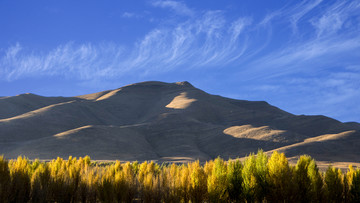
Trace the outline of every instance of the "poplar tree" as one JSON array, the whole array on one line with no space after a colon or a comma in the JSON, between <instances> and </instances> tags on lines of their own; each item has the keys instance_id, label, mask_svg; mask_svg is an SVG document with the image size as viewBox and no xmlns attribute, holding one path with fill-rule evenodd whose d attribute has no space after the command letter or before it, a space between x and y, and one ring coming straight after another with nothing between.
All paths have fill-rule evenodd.
<instances>
[{"instance_id":1,"label":"poplar tree","mask_svg":"<svg viewBox=\"0 0 360 203\"><path fill-rule=\"evenodd\" d=\"M242 172L243 183L242 186L244 194L244 198L245 198L247 202L254 202L255 200L255 188L257 187L256 168L256 159L254 154L250 154L245 160L244 165Z\"/></svg>"},{"instance_id":2,"label":"poplar tree","mask_svg":"<svg viewBox=\"0 0 360 203\"><path fill-rule=\"evenodd\" d=\"M188 166L190 170L190 196L191 202L198 203L202 202L205 200L207 191L207 178L203 168L200 166L199 161L198 161L188 164Z\"/></svg>"},{"instance_id":3,"label":"poplar tree","mask_svg":"<svg viewBox=\"0 0 360 203\"><path fill-rule=\"evenodd\" d=\"M19 156L16 160L11 160L9 164L10 166L10 175L11 179L10 192L9 202L28 202L30 198L31 184L30 180L31 174L31 170L30 165L28 160L24 157Z\"/></svg>"},{"instance_id":4,"label":"poplar tree","mask_svg":"<svg viewBox=\"0 0 360 203\"><path fill-rule=\"evenodd\" d=\"M227 190L228 186L227 171L227 165L225 161L219 157L214 160L214 166L210 174L208 174L207 179L207 184L209 200L211 202L225 202L228 198L228 194Z\"/></svg>"},{"instance_id":5,"label":"poplar tree","mask_svg":"<svg viewBox=\"0 0 360 203\"><path fill-rule=\"evenodd\" d=\"M344 191L343 176L341 170L333 167L332 168L330 165L325 174L325 184L327 200L329 202L341 202L344 200L343 195L344 195Z\"/></svg>"},{"instance_id":6,"label":"poplar tree","mask_svg":"<svg viewBox=\"0 0 360 203\"><path fill-rule=\"evenodd\" d=\"M307 155L304 155L299 158L297 163L295 167L294 175L294 179L296 188L296 200L302 202L321 202L323 198L323 184L322 180L321 175L314 159Z\"/></svg>"},{"instance_id":7,"label":"poplar tree","mask_svg":"<svg viewBox=\"0 0 360 203\"><path fill-rule=\"evenodd\" d=\"M292 187L293 189L292 180L292 171L284 154L284 153L279 154L276 150L271 156L267 164L268 168L268 177L269 189L268 200L272 202L291 202L292 198Z\"/></svg>"},{"instance_id":8,"label":"poplar tree","mask_svg":"<svg viewBox=\"0 0 360 203\"><path fill-rule=\"evenodd\" d=\"M9 198L9 190L11 182L9 169L8 162L3 156L0 156L0 202L6 202Z\"/></svg>"},{"instance_id":9,"label":"poplar tree","mask_svg":"<svg viewBox=\"0 0 360 203\"><path fill-rule=\"evenodd\" d=\"M31 201L33 202L37 202L41 203L42 202L46 202L50 201L49 193L49 189L50 179L51 178L50 174L50 170L47 164L40 164L35 171L32 176L31 181Z\"/></svg>"},{"instance_id":10,"label":"poplar tree","mask_svg":"<svg viewBox=\"0 0 360 203\"><path fill-rule=\"evenodd\" d=\"M229 195L229 199L234 202L239 202L243 199L242 188L243 179L242 174L243 165L242 164L239 160L233 161L228 160L227 175L227 179L228 185L227 190Z\"/></svg>"},{"instance_id":11,"label":"poplar tree","mask_svg":"<svg viewBox=\"0 0 360 203\"><path fill-rule=\"evenodd\" d=\"M360 202L360 169L356 169L356 171L351 165L347 174L347 176L349 184L349 201L354 202Z\"/></svg>"}]
</instances>

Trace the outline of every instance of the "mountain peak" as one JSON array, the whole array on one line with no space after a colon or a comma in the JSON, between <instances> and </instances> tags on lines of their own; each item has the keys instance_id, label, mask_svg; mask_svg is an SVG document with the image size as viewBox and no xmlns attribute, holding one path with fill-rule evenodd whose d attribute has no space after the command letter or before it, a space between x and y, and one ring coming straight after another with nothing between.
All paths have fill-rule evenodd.
<instances>
[{"instance_id":1,"label":"mountain peak","mask_svg":"<svg viewBox=\"0 0 360 203\"><path fill-rule=\"evenodd\" d=\"M187 81L177 82L171 83L156 81L146 81L144 82L135 83L128 85L127 85L121 88L136 87L152 87L150 88L159 87L173 87L175 86L180 87L178 86L185 87L195 87Z\"/></svg>"},{"instance_id":2,"label":"mountain peak","mask_svg":"<svg viewBox=\"0 0 360 203\"><path fill-rule=\"evenodd\" d=\"M183 81L181 82L175 82L175 84L182 86L193 87L193 85L187 81Z\"/></svg>"}]
</instances>

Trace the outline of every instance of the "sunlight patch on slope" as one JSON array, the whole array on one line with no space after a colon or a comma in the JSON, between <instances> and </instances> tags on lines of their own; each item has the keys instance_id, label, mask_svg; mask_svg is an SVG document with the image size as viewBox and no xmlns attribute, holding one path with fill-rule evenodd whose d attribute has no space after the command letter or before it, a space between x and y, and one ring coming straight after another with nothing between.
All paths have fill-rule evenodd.
<instances>
[{"instance_id":1,"label":"sunlight patch on slope","mask_svg":"<svg viewBox=\"0 0 360 203\"><path fill-rule=\"evenodd\" d=\"M193 102L197 101L197 99L192 99L187 97L187 93L186 92L182 92L182 93L174 98L170 103L166 105L167 108L180 109L185 109L190 106Z\"/></svg>"},{"instance_id":2,"label":"sunlight patch on slope","mask_svg":"<svg viewBox=\"0 0 360 203\"><path fill-rule=\"evenodd\" d=\"M73 100L71 101L70 101L54 104L43 107L39 109L35 110L19 115L9 118L4 119L0 119L0 122L7 122L18 119L26 119L37 115L42 114L51 110L51 109L59 107L63 105L70 104L75 102L77 101Z\"/></svg>"},{"instance_id":3,"label":"sunlight patch on slope","mask_svg":"<svg viewBox=\"0 0 360 203\"><path fill-rule=\"evenodd\" d=\"M341 133L333 134L328 134L322 135L315 137L309 138L304 140L304 142L319 142L324 141L335 140L339 139L344 138L351 135L356 132L353 130L349 131L346 131Z\"/></svg>"},{"instance_id":4,"label":"sunlight patch on slope","mask_svg":"<svg viewBox=\"0 0 360 203\"><path fill-rule=\"evenodd\" d=\"M237 138L243 138L259 140L271 140L276 141L276 137L281 134L282 134L286 131L282 130L274 130L272 129L267 126L255 127L251 125L244 125L240 126L232 126L224 130L223 133L231 136Z\"/></svg>"},{"instance_id":5,"label":"sunlight patch on slope","mask_svg":"<svg viewBox=\"0 0 360 203\"><path fill-rule=\"evenodd\" d=\"M114 90L96 99L96 101L99 101L107 99L117 94L121 89L118 89Z\"/></svg>"},{"instance_id":6,"label":"sunlight patch on slope","mask_svg":"<svg viewBox=\"0 0 360 203\"><path fill-rule=\"evenodd\" d=\"M54 137L61 138L65 138L67 135L74 134L80 131L85 129L94 128L94 126L92 125L85 125L87 126L78 127L80 128L73 129L63 132L53 135Z\"/></svg>"}]
</instances>

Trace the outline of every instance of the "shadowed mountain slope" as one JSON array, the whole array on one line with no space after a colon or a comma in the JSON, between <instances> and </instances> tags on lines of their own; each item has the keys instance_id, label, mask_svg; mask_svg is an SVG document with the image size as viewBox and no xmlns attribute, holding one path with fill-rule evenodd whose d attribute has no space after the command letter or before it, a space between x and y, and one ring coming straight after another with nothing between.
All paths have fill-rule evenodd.
<instances>
[{"instance_id":1,"label":"shadowed mountain slope","mask_svg":"<svg viewBox=\"0 0 360 203\"><path fill-rule=\"evenodd\" d=\"M267 151L278 150L286 153L290 158L303 154L309 154L319 160L360 161L360 151L357 147L360 142L359 123L342 123L336 120L323 116L299 116L291 114L262 101L248 101L231 99L209 94L194 87L189 82L167 83L153 81L133 84L118 89L74 97L43 97L31 94L25 94L12 97L0 97L0 153L9 158L13 158L19 155L24 155L30 158L48 159L57 157L78 156L90 155L94 159L111 160L115 159L130 160L185 161L199 159L203 161L219 156L226 158L242 157L261 148Z\"/></svg>"},{"instance_id":2,"label":"shadowed mountain slope","mask_svg":"<svg viewBox=\"0 0 360 203\"><path fill-rule=\"evenodd\" d=\"M54 97L44 97L29 93L25 93L27 94L23 94L11 97L0 97L0 119L8 118L25 113L31 111L50 105L59 103L69 101L76 99L76 98Z\"/></svg>"}]
</instances>

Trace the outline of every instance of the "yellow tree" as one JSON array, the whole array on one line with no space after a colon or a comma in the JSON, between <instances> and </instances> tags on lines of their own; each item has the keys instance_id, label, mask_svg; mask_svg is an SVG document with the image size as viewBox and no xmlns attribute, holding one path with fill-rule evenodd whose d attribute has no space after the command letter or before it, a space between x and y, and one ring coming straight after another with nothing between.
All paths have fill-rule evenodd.
<instances>
[{"instance_id":1,"label":"yellow tree","mask_svg":"<svg viewBox=\"0 0 360 203\"><path fill-rule=\"evenodd\" d=\"M285 153L279 153L276 151L274 151L267 164L268 170L268 177L269 189L268 200L274 202L291 202L292 198L292 187L293 189L292 180L292 171L284 154Z\"/></svg>"},{"instance_id":2,"label":"yellow tree","mask_svg":"<svg viewBox=\"0 0 360 203\"><path fill-rule=\"evenodd\" d=\"M34 202L46 202L50 201L49 192L50 174L50 170L47 164L44 163L39 165L33 174L31 180L31 201Z\"/></svg>"},{"instance_id":3,"label":"yellow tree","mask_svg":"<svg viewBox=\"0 0 360 203\"><path fill-rule=\"evenodd\" d=\"M122 191L122 199L120 199L124 202L132 202L132 201L136 194L136 180L133 168L130 162L128 162L122 165L121 178L120 184L117 186L117 190Z\"/></svg>"},{"instance_id":4,"label":"yellow tree","mask_svg":"<svg viewBox=\"0 0 360 203\"><path fill-rule=\"evenodd\" d=\"M31 174L31 167L28 160L24 157L19 156L16 160L11 160L9 164L10 166L10 175L11 179L10 194L10 202L28 202L30 198L31 184L30 180Z\"/></svg>"},{"instance_id":5,"label":"yellow tree","mask_svg":"<svg viewBox=\"0 0 360 203\"><path fill-rule=\"evenodd\" d=\"M225 161L219 157L217 158L216 158L214 162L214 166L212 169L211 173L207 175L207 184L209 201L212 202L223 202L227 200L228 198L227 187L228 189L227 170L227 165Z\"/></svg>"},{"instance_id":6,"label":"yellow tree","mask_svg":"<svg viewBox=\"0 0 360 203\"><path fill-rule=\"evenodd\" d=\"M181 180L179 174L180 172L178 166L173 163L170 167L163 167L161 171L161 184L163 200L165 202L173 203L180 202L181 200L181 188L180 184Z\"/></svg>"},{"instance_id":7,"label":"yellow tree","mask_svg":"<svg viewBox=\"0 0 360 203\"><path fill-rule=\"evenodd\" d=\"M254 154L250 154L245 160L244 165L242 172L242 180L243 178L242 187L243 193L245 198L247 202L254 202L256 198L255 195L255 191L257 187L258 181L257 183L256 172L256 158Z\"/></svg>"},{"instance_id":8,"label":"yellow tree","mask_svg":"<svg viewBox=\"0 0 360 203\"><path fill-rule=\"evenodd\" d=\"M190 164L188 164L188 166L190 170L190 187L191 185L190 192L190 196L191 202L198 203L202 202L205 200L207 191L207 178L203 168L200 166L199 161L197 161Z\"/></svg>"},{"instance_id":9,"label":"yellow tree","mask_svg":"<svg viewBox=\"0 0 360 203\"><path fill-rule=\"evenodd\" d=\"M140 165L138 176L139 184L140 182L141 191L140 195L142 199L146 202L158 202L161 200L160 183L159 172L160 174L159 166L153 162L149 163L145 162Z\"/></svg>"},{"instance_id":10,"label":"yellow tree","mask_svg":"<svg viewBox=\"0 0 360 203\"><path fill-rule=\"evenodd\" d=\"M183 201L187 203L190 199L190 191L192 186L191 185L190 168L190 166L188 165L182 165L179 170L179 172L178 176L179 182L178 181L180 195Z\"/></svg>"},{"instance_id":11,"label":"yellow tree","mask_svg":"<svg viewBox=\"0 0 360 203\"><path fill-rule=\"evenodd\" d=\"M79 200L82 202L96 202L98 198L98 192L99 188L100 176L101 171L97 166L93 167L90 167L86 164L84 169L83 167L80 185Z\"/></svg>"},{"instance_id":12,"label":"yellow tree","mask_svg":"<svg viewBox=\"0 0 360 203\"><path fill-rule=\"evenodd\" d=\"M267 178L268 170L267 166L268 158L262 150L259 150L257 155L251 154L247 157L246 157L242 171L243 187L242 186L243 195L247 202L252 202L257 201L261 202L267 194Z\"/></svg>"},{"instance_id":13,"label":"yellow tree","mask_svg":"<svg viewBox=\"0 0 360 203\"><path fill-rule=\"evenodd\" d=\"M355 202L360 202L360 169L356 169L356 171L350 164L349 169L346 175L349 191L348 198L349 196L348 201Z\"/></svg>"},{"instance_id":14,"label":"yellow tree","mask_svg":"<svg viewBox=\"0 0 360 203\"><path fill-rule=\"evenodd\" d=\"M9 196L9 190L11 181L10 177L10 173L8 165L8 161L2 156L0 156L0 202L5 202L8 200Z\"/></svg>"}]
</instances>

